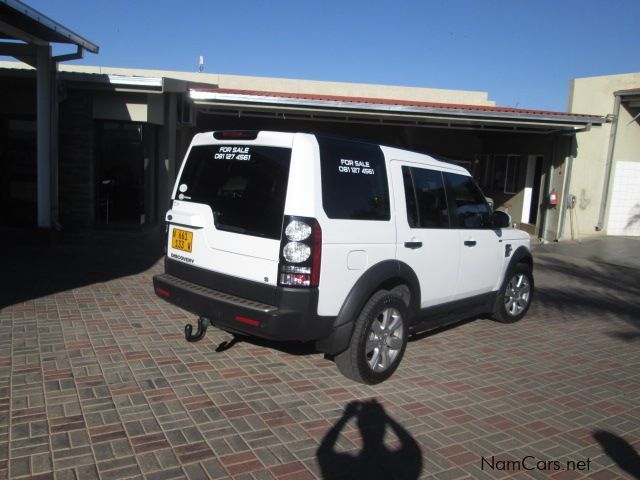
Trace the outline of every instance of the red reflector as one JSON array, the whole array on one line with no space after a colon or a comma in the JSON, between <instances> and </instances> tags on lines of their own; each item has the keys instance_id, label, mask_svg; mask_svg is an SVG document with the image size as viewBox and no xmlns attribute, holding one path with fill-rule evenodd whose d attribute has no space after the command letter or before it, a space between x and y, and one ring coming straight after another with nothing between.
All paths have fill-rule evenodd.
<instances>
[{"instance_id":1,"label":"red reflector","mask_svg":"<svg viewBox=\"0 0 640 480\"><path fill-rule=\"evenodd\" d=\"M319 284L321 261L322 238L322 234L321 229L319 224L315 220L315 224L313 230L313 252L312 263L311 286L318 286Z\"/></svg>"},{"instance_id":2,"label":"red reflector","mask_svg":"<svg viewBox=\"0 0 640 480\"><path fill-rule=\"evenodd\" d=\"M171 293L168 291L158 287L155 289L157 293L164 296L169 297L171 296Z\"/></svg>"},{"instance_id":3,"label":"red reflector","mask_svg":"<svg viewBox=\"0 0 640 480\"><path fill-rule=\"evenodd\" d=\"M259 326L260 322L259 321L240 316L235 316L235 320L254 326Z\"/></svg>"}]
</instances>

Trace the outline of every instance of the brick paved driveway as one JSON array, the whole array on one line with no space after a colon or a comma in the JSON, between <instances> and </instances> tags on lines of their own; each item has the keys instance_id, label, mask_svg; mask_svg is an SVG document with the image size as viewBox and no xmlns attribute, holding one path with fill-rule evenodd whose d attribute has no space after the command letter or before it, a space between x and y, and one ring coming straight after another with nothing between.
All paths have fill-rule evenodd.
<instances>
[{"instance_id":1,"label":"brick paved driveway","mask_svg":"<svg viewBox=\"0 0 640 480\"><path fill-rule=\"evenodd\" d=\"M480 319L411 341L400 369L389 382L372 387L355 384L341 377L331 362L301 346L284 346L279 349L241 341L228 347L229 335L211 328L203 341L191 345L183 340L182 327L194 318L154 297L149 280L160 268L156 246L143 237L122 234L117 241L86 239L47 249L34 247L17 248L2 279L0 321L0 478L113 479L219 478L256 479L368 478L584 478L628 478L640 468L640 276L638 268L584 258L582 245L546 245L536 249L538 294L529 315L517 325L503 325ZM637 253L640 240L630 248Z\"/></svg>"}]
</instances>

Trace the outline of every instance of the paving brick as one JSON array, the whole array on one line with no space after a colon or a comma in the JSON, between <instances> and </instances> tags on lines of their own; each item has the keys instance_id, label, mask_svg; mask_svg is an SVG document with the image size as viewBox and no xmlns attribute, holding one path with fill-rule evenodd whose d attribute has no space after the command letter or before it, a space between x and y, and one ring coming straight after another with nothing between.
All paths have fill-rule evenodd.
<instances>
[{"instance_id":1,"label":"paving brick","mask_svg":"<svg viewBox=\"0 0 640 480\"><path fill-rule=\"evenodd\" d=\"M205 441L197 442L198 443L187 444L174 448L174 451L180 462L183 464L206 460L215 456L213 452Z\"/></svg>"},{"instance_id":2,"label":"paving brick","mask_svg":"<svg viewBox=\"0 0 640 480\"><path fill-rule=\"evenodd\" d=\"M182 468L178 467L167 470L159 471L145 474L145 480L163 480L180 479L185 478L185 473Z\"/></svg>"},{"instance_id":3,"label":"paving brick","mask_svg":"<svg viewBox=\"0 0 640 480\"><path fill-rule=\"evenodd\" d=\"M55 475L56 479L129 478L206 478L267 479L322 478L316 458L319 444L340 418L348 401L376 398L384 407L385 444L391 449L401 446L388 418L399 424L423 451L421 478L497 478L479 468L478 458L501 454L514 459L529 454L542 458L592 459L590 478L617 478L622 474L592 435L596 429L607 431L639 451L640 356L627 334L637 335L635 324L640 281L635 271L576 257L558 256L545 246L536 252L536 297L527 318L511 326L480 319L415 339L409 345L402 364L391 379L377 386L358 385L343 378L323 355L292 346L274 346L243 341L216 353L216 348L231 337L211 327L202 342L185 343L180 328L193 317L157 298L150 287L151 276L163 269L161 261L138 273L116 276L44 297L36 297L0 310L0 478ZM339 434L335 449L357 454L363 443L357 421L350 421ZM536 478L527 472L510 472L512 478ZM572 284L571 290L557 288Z\"/></svg>"}]
</instances>

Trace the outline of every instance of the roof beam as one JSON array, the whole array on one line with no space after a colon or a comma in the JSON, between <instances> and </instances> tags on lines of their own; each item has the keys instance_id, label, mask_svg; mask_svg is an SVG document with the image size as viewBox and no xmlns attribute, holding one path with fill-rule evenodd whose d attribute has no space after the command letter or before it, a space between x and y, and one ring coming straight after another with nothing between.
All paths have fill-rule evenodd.
<instances>
[{"instance_id":1,"label":"roof beam","mask_svg":"<svg viewBox=\"0 0 640 480\"><path fill-rule=\"evenodd\" d=\"M35 58L36 52L36 47L32 45L25 44L19 43L10 43L0 42L0 55L5 56L10 56L16 58L21 57L34 56Z\"/></svg>"},{"instance_id":2,"label":"roof beam","mask_svg":"<svg viewBox=\"0 0 640 480\"><path fill-rule=\"evenodd\" d=\"M37 68L37 62L36 58L37 52L37 47L33 45L22 44L20 43L0 42L0 55L13 57L20 61L34 67L32 68Z\"/></svg>"},{"instance_id":3,"label":"roof beam","mask_svg":"<svg viewBox=\"0 0 640 480\"><path fill-rule=\"evenodd\" d=\"M20 40L27 43L37 45L44 46L48 45L48 42L40 38L26 32L20 29L1 20L0 21L0 32L6 35L15 39Z\"/></svg>"}]
</instances>

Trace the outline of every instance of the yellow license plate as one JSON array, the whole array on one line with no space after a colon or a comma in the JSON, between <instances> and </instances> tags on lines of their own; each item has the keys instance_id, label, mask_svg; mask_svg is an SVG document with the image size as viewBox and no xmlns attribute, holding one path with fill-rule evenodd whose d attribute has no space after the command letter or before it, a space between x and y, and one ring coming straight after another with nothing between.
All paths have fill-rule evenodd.
<instances>
[{"instance_id":1,"label":"yellow license plate","mask_svg":"<svg viewBox=\"0 0 640 480\"><path fill-rule=\"evenodd\" d=\"M193 232L183 230L174 228L172 232L172 248L180 250L187 252L192 252L192 246Z\"/></svg>"}]
</instances>

